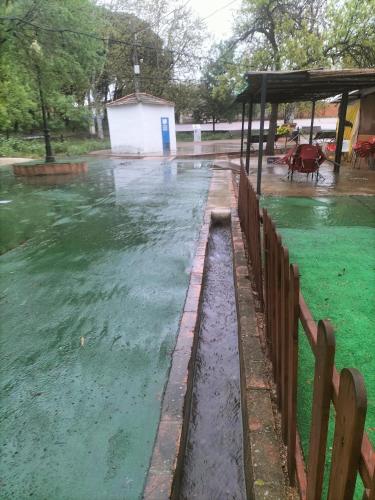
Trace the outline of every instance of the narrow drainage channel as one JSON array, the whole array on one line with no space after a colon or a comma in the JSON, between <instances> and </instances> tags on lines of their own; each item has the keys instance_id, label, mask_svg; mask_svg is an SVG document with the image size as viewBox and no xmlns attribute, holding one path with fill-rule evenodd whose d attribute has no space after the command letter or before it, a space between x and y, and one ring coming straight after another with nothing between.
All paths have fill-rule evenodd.
<instances>
[{"instance_id":1,"label":"narrow drainage channel","mask_svg":"<svg viewBox=\"0 0 375 500\"><path fill-rule=\"evenodd\" d=\"M230 225L229 221L224 225L213 225L210 230L201 315L201 320L196 358L190 420L180 494L180 499L246 499L243 451L243 435L240 398L240 376L237 329L238 331L234 282Z\"/></svg>"}]
</instances>

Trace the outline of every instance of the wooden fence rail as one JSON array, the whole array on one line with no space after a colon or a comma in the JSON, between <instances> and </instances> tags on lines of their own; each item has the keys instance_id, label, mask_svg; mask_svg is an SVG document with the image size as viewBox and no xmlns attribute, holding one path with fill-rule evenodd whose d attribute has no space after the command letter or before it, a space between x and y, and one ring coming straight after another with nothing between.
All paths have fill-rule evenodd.
<instances>
[{"instance_id":1,"label":"wooden fence rail","mask_svg":"<svg viewBox=\"0 0 375 500\"><path fill-rule=\"evenodd\" d=\"M328 496L329 500L349 499L353 497L356 478L359 472L365 489L364 499L375 500L375 452L364 430L365 417L367 407L366 392L362 375L357 370L344 368L339 375L334 363L335 353L335 338L333 329L328 320L315 322L300 290L298 266L290 263L288 250L266 209L260 214L259 203L254 190L243 168L241 168L238 199L238 210L258 295L264 307L265 321L265 335L276 388L277 402L281 415L282 437L288 452L287 462L289 479L292 486L297 481L301 497L310 500L321 500L326 456L329 417L332 403L335 409L335 430L332 451ZM300 323L308 339L315 358L314 381L309 453L305 467L297 428L298 340L298 327ZM261 225L263 225L263 240L261 240Z\"/></svg>"}]
</instances>

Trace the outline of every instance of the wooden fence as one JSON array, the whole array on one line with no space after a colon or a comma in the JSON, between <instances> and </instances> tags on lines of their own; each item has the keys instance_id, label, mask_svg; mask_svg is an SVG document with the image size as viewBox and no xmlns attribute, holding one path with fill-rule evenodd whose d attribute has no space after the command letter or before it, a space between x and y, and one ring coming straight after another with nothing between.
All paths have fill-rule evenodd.
<instances>
[{"instance_id":1,"label":"wooden fence","mask_svg":"<svg viewBox=\"0 0 375 500\"><path fill-rule=\"evenodd\" d=\"M281 415L282 437L287 449L287 465L291 486L297 481L302 499L321 500L331 402L335 409L335 428L331 460L328 495L329 500L352 499L354 492L358 472L365 488L364 499L375 500L375 452L364 429L367 406L366 391L362 375L355 369L344 368L339 375L334 363L335 351L335 338L333 329L328 320L315 322L300 290L298 266L290 263L288 250L277 231L274 223L265 208L260 218L259 204L254 190L242 167L239 187L238 210L258 293L262 298L264 290L265 335L273 370L273 375L277 391L277 402ZM298 328L301 323L315 357L315 364L309 452L305 466L297 426L297 400ZM259 237L263 224L263 240Z\"/></svg>"},{"instance_id":2,"label":"wooden fence","mask_svg":"<svg viewBox=\"0 0 375 500\"><path fill-rule=\"evenodd\" d=\"M250 182L247 182L247 177L244 169L242 167L240 177L238 210L242 228L245 236L250 261L255 264L252 267L256 289L261 307L263 308L263 283L262 272L260 224L259 223L260 217L259 202L253 188Z\"/></svg>"}]
</instances>

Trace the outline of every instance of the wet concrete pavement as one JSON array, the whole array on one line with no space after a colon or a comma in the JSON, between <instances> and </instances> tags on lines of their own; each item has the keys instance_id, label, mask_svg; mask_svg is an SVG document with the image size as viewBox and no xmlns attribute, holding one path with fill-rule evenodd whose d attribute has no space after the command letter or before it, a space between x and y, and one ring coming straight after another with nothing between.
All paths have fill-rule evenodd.
<instances>
[{"instance_id":1,"label":"wet concrete pavement","mask_svg":"<svg viewBox=\"0 0 375 500\"><path fill-rule=\"evenodd\" d=\"M177 156L181 155L192 154L197 155L217 153L221 153L240 152L240 139L231 139L227 140L217 140L197 142L177 142Z\"/></svg>"},{"instance_id":2,"label":"wet concrete pavement","mask_svg":"<svg viewBox=\"0 0 375 500\"><path fill-rule=\"evenodd\" d=\"M4 158L0 158L0 167L7 166L14 164L21 163L33 160L29 158L16 158L2 157Z\"/></svg>"},{"instance_id":3,"label":"wet concrete pavement","mask_svg":"<svg viewBox=\"0 0 375 500\"><path fill-rule=\"evenodd\" d=\"M266 159L263 163L262 176L262 194L276 196L304 196L308 197L325 196L366 195L375 195L375 170L371 170L366 166L363 165L360 169L354 169L349 165L343 165L338 175L333 170L333 165L326 161L320 168L320 176L318 182L305 174L295 173L292 181L287 179L287 165L266 164ZM216 160L215 165L226 168L229 166L236 170L240 169L240 158L223 161ZM250 164L250 178L253 184L256 185L257 179L257 158L252 156Z\"/></svg>"}]
</instances>

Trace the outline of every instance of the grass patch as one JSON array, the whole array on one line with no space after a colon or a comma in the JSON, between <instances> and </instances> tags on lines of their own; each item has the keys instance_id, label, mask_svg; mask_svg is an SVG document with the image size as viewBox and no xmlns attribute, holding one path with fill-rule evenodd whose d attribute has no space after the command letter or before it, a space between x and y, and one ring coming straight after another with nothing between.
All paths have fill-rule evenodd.
<instances>
[{"instance_id":1,"label":"grass patch","mask_svg":"<svg viewBox=\"0 0 375 500\"><path fill-rule=\"evenodd\" d=\"M335 329L336 343L336 365L339 371L345 367L356 367L364 376L368 399L368 406L365 429L373 445L375 444L375 351L373 347L375 343L375 310L373 305L375 274L375 255L373 251L375 247L375 196L350 196L326 198L265 198L262 203L270 212L283 239L284 244L288 246L291 262L298 263L301 279L301 288L315 320L328 318ZM310 346L302 329L300 327L299 342L299 372L297 404L298 408L297 419L305 458L308 454L314 371L314 359ZM332 443L334 428L334 415L331 411L326 470L323 499L326 497L329 465L331 458L330 447ZM359 479L354 499L362 499L363 489Z\"/></svg>"},{"instance_id":2,"label":"grass patch","mask_svg":"<svg viewBox=\"0 0 375 500\"><path fill-rule=\"evenodd\" d=\"M20 138L0 138L0 156L5 157L26 157L30 158L43 159L45 152L45 148L43 140L37 139L27 140ZM107 149L110 148L110 142L108 138L101 140L97 139L77 138L69 138L62 141L60 140L53 140L52 145L54 153L57 157L66 156L80 156L95 150Z\"/></svg>"},{"instance_id":3,"label":"grass patch","mask_svg":"<svg viewBox=\"0 0 375 500\"><path fill-rule=\"evenodd\" d=\"M241 135L241 131L215 131L217 132L209 131L202 131L201 136L202 141L221 140L240 139ZM182 142L189 142L193 141L193 132L176 132L177 141Z\"/></svg>"}]
</instances>

